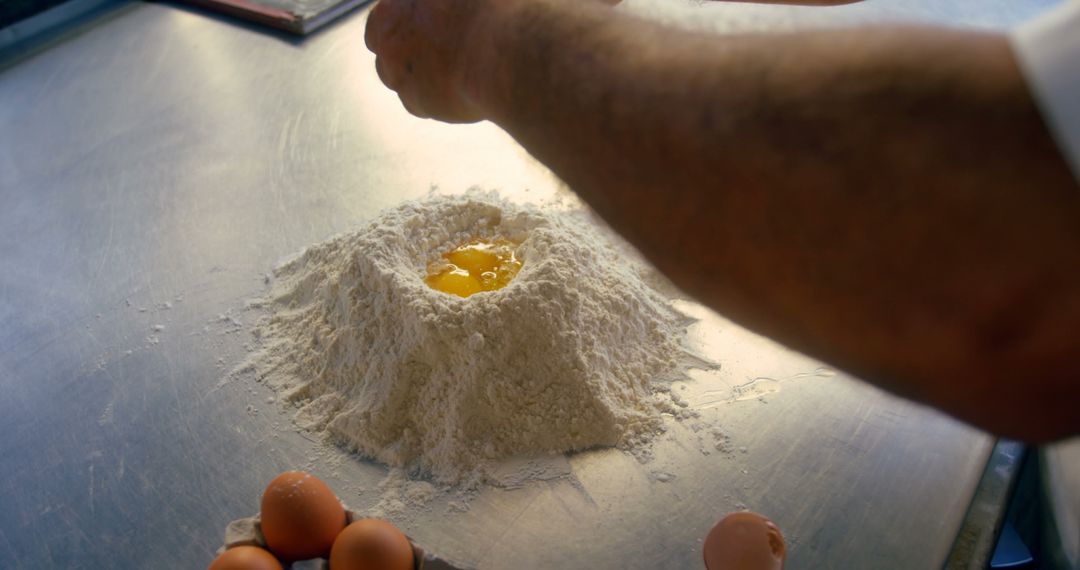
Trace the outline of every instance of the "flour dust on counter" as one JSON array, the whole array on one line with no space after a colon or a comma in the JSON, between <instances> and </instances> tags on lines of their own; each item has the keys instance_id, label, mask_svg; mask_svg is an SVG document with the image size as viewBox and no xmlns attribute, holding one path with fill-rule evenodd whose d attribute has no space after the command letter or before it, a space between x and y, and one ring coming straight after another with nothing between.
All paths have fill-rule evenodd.
<instances>
[{"instance_id":1,"label":"flour dust on counter","mask_svg":"<svg viewBox=\"0 0 1080 570\"><path fill-rule=\"evenodd\" d=\"M514 204L490 192L471 191L462 195L435 195L385 211L363 228L312 246L274 271L266 296L248 304L266 312L251 329L256 340L251 355L236 371L252 375L278 393L278 401L293 408L296 426L374 460L443 485L497 484L507 471L500 466L519 458L540 458L599 447L615 447L635 453L664 431L664 417L685 418L694 415L685 401L671 394L671 382L687 379L688 367L709 366L685 345L686 328L693 320L674 309L655 270L640 262L615 235L582 212ZM437 290L424 281L432 265L458 259L465 244L513 244L516 274L501 288L460 295ZM473 263L483 252L471 251L463 264ZM523 471L552 472L548 467Z\"/></svg>"}]
</instances>

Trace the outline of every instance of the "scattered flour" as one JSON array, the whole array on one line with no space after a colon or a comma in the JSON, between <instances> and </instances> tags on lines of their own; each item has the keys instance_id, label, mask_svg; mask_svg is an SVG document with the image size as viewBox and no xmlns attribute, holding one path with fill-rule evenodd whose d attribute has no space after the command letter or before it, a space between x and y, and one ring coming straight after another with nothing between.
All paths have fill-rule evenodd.
<instances>
[{"instance_id":1,"label":"scattered flour","mask_svg":"<svg viewBox=\"0 0 1080 570\"><path fill-rule=\"evenodd\" d=\"M257 342L241 370L253 373L280 394L278 399L298 407L293 420L301 429L323 433L341 445L394 467L417 472L439 484L474 484L498 479L498 462L514 456L555 454L601 446L640 447L662 430L662 412L681 417L691 413L677 395L673 403L669 387L694 360L681 343L690 319L675 311L656 287L655 272L637 263L615 239L579 214L513 205L493 194L472 192L462 196L436 196L387 211L362 229L313 246L275 271L267 297L252 304L269 311L252 329ZM502 237L518 242L523 269L506 288L462 298L432 290L423 281L427 264L462 243L477 237ZM429 489L394 490L379 508L389 514L424 496Z\"/></svg>"},{"instance_id":2,"label":"scattered flour","mask_svg":"<svg viewBox=\"0 0 1080 570\"><path fill-rule=\"evenodd\" d=\"M426 481L410 479L404 470L396 468L390 470L387 476L378 484L379 501L371 510L365 513L369 516L388 518L400 521L408 518L409 514L418 508L422 508L434 498L438 492L435 486Z\"/></svg>"}]
</instances>

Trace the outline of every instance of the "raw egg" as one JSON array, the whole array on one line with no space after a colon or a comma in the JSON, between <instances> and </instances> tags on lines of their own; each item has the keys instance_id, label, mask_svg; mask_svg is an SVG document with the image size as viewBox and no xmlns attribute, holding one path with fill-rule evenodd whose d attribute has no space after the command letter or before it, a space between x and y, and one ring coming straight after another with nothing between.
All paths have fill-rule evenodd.
<instances>
[{"instance_id":1,"label":"raw egg","mask_svg":"<svg viewBox=\"0 0 1080 570\"><path fill-rule=\"evenodd\" d=\"M414 566L414 555L412 545L401 531L388 522L378 519L368 518L353 522L340 533L333 545L330 557L330 567L334 570L412 570Z\"/></svg>"},{"instance_id":2,"label":"raw egg","mask_svg":"<svg viewBox=\"0 0 1080 570\"><path fill-rule=\"evenodd\" d=\"M253 546L237 546L227 550L210 563L208 570L282 570L282 566L272 554L264 549Z\"/></svg>"},{"instance_id":3,"label":"raw egg","mask_svg":"<svg viewBox=\"0 0 1080 570\"><path fill-rule=\"evenodd\" d=\"M270 551L287 561L302 560L327 556L336 537L345 526L346 518L344 508L331 489L319 479L305 472L292 471L283 473L271 481L264 492L261 503L261 529Z\"/></svg>"},{"instance_id":4,"label":"raw egg","mask_svg":"<svg viewBox=\"0 0 1080 570\"><path fill-rule=\"evenodd\" d=\"M516 275L522 266L522 262L516 258L516 244L509 240L498 238L491 240L473 240L445 254L442 260L432 263L428 268L428 275L425 280L428 285L434 289L462 297L466 297L482 291L493 291L506 286Z\"/></svg>"},{"instance_id":5,"label":"raw egg","mask_svg":"<svg viewBox=\"0 0 1080 570\"><path fill-rule=\"evenodd\" d=\"M751 512L736 512L728 515L718 522L709 532L704 543L704 557L705 565L708 570L782 570L786 555L786 546L779 528L769 519L759 514Z\"/></svg>"}]
</instances>

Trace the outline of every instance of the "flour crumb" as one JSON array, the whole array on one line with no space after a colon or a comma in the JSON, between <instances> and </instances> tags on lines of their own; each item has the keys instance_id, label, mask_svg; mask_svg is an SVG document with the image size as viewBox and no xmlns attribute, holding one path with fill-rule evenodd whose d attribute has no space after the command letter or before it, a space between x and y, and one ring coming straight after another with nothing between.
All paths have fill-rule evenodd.
<instances>
[{"instance_id":1,"label":"flour crumb","mask_svg":"<svg viewBox=\"0 0 1080 570\"><path fill-rule=\"evenodd\" d=\"M449 501L447 504L447 511L451 513L462 513L470 511L470 506L468 502L464 501Z\"/></svg>"},{"instance_id":2,"label":"flour crumb","mask_svg":"<svg viewBox=\"0 0 1080 570\"><path fill-rule=\"evenodd\" d=\"M655 471L650 474L650 478L656 482L665 483L672 481L677 477L673 474L659 471Z\"/></svg>"},{"instance_id":3,"label":"flour crumb","mask_svg":"<svg viewBox=\"0 0 1080 570\"><path fill-rule=\"evenodd\" d=\"M430 483L425 481L410 481L406 486L403 492L404 497L412 504L423 504L429 502L435 496L436 490L434 486Z\"/></svg>"},{"instance_id":4,"label":"flour crumb","mask_svg":"<svg viewBox=\"0 0 1080 570\"><path fill-rule=\"evenodd\" d=\"M114 414L114 406L112 402L106 405L98 419L98 423L101 427L112 423Z\"/></svg>"}]
</instances>

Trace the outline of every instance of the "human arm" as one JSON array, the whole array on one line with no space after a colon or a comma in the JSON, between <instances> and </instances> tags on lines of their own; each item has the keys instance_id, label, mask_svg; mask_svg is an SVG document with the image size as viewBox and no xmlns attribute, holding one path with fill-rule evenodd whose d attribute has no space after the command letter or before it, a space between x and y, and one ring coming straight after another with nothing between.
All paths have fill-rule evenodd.
<instances>
[{"instance_id":1,"label":"human arm","mask_svg":"<svg viewBox=\"0 0 1080 570\"><path fill-rule=\"evenodd\" d=\"M561 0L463 0L459 2L383 0L372 15L372 25L385 24L401 9L395 34L369 26L369 42L379 56L380 74L414 113L449 120L493 120L548 166L681 288L734 320L899 393L936 406L980 427L1032 441L1080 433L1080 333L1080 263L1080 191L1045 130L1003 35L922 27L891 27L765 35L723 36L683 33L624 15L599 4ZM452 6L460 28L423 30L425 7ZM439 33L461 38L439 46Z\"/></svg>"}]
</instances>

